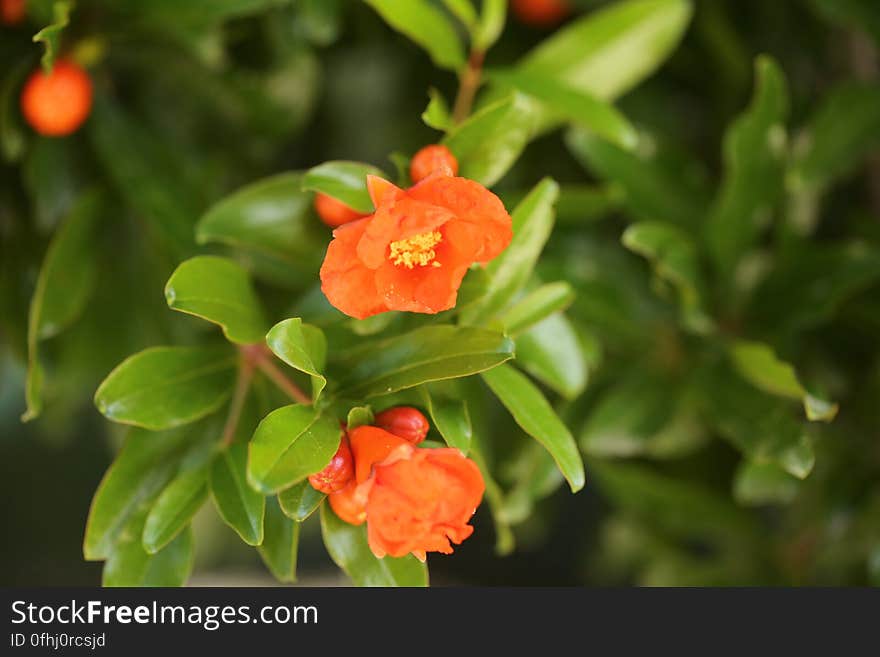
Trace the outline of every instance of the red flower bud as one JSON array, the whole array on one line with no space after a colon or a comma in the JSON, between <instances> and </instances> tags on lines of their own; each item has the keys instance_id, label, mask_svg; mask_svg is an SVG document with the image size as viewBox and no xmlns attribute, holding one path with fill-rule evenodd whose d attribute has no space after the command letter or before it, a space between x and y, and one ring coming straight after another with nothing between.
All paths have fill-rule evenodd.
<instances>
[{"instance_id":1,"label":"red flower bud","mask_svg":"<svg viewBox=\"0 0 880 657\"><path fill-rule=\"evenodd\" d=\"M314 208L320 219L326 224L331 227L337 227L355 220L362 218L366 215L357 211L338 200L325 194L317 193L314 200Z\"/></svg>"},{"instance_id":2,"label":"red flower bud","mask_svg":"<svg viewBox=\"0 0 880 657\"><path fill-rule=\"evenodd\" d=\"M344 439L331 461L323 470L308 477L309 483L317 490L328 494L337 492L345 488L354 476L354 468L352 454L347 443Z\"/></svg>"},{"instance_id":3,"label":"red flower bud","mask_svg":"<svg viewBox=\"0 0 880 657\"><path fill-rule=\"evenodd\" d=\"M0 0L0 22L9 25L14 25L19 23L24 19L26 12L26 0Z\"/></svg>"},{"instance_id":4,"label":"red flower bud","mask_svg":"<svg viewBox=\"0 0 880 657\"><path fill-rule=\"evenodd\" d=\"M446 146L434 144L425 147L418 151L411 160L410 169L410 176L414 184L421 181L436 171L440 171L446 175L455 176L458 172L458 163L456 158Z\"/></svg>"},{"instance_id":5,"label":"red flower bud","mask_svg":"<svg viewBox=\"0 0 880 657\"><path fill-rule=\"evenodd\" d=\"M540 27L549 27L561 21L571 13L571 8L567 0L512 0L511 7L514 14L523 23Z\"/></svg>"},{"instance_id":6,"label":"red flower bud","mask_svg":"<svg viewBox=\"0 0 880 657\"><path fill-rule=\"evenodd\" d=\"M401 406L388 409L376 415L375 420L375 425L415 445L423 441L427 435L430 427L427 419L417 408Z\"/></svg>"},{"instance_id":7,"label":"red flower bud","mask_svg":"<svg viewBox=\"0 0 880 657\"><path fill-rule=\"evenodd\" d=\"M51 73L47 74L41 70L34 72L26 83L21 96L22 111L27 122L39 133L46 136L63 136L75 132L87 118L91 110L92 102L92 83L87 73L80 66L68 61L58 61L55 65Z\"/></svg>"}]
</instances>

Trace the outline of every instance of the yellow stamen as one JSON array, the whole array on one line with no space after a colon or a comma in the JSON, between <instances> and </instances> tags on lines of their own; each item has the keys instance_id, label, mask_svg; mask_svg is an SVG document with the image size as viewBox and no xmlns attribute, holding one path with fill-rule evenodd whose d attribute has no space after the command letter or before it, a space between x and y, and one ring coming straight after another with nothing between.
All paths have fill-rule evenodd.
<instances>
[{"instance_id":1,"label":"yellow stamen","mask_svg":"<svg viewBox=\"0 0 880 657\"><path fill-rule=\"evenodd\" d=\"M410 269L416 266L425 266L429 264L440 267L440 263L433 262L436 255L434 248L443 238L438 230L415 235L411 237L390 243L390 254L389 259L396 265L402 265Z\"/></svg>"}]
</instances>

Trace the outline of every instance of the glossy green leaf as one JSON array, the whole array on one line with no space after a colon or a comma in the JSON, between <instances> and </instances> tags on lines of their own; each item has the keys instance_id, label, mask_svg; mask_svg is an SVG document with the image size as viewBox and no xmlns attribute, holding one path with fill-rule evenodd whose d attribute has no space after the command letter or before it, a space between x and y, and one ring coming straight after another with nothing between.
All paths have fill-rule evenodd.
<instances>
[{"instance_id":1,"label":"glossy green leaf","mask_svg":"<svg viewBox=\"0 0 880 657\"><path fill-rule=\"evenodd\" d=\"M428 0L364 0L374 8L391 27L405 35L428 52L435 64L440 67L457 72L465 63L464 48L453 26L445 14Z\"/></svg>"},{"instance_id":2,"label":"glossy green leaf","mask_svg":"<svg viewBox=\"0 0 880 657\"><path fill-rule=\"evenodd\" d=\"M279 358L292 367L298 370L310 375L312 382L312 392L313 400L317 401L327 382L326 378L321 372L326 362L327 342L323 332L318 328L308 324L304 324L300 318L292 318L284 320L273 327L266 336L266 341L269 347Z\"/></svg>"},{"instance_id":3,"label":"glossy green leaf","mask_svg":"<svg viewBox=\"0 0 880 657\"><path fill-rule=\"evenodd\" d=\"M511 69L491 72L491 78L504 85L515 88L541 102L559 116L580 126L622 148L632 150L638 142L638 134L623 114L607 101L601 100L591 94L548 76L523 69Z\"/></svg>"},{"instance_id":4,"label":"glossy green leaf","mask_svg":"<svg viewBox=\"0 0 880 657\"><path fill-rule=\"evenodd\" d=\"M583 464L573 437L538 388L529 381L527 377L509 365L503 365L492 370L482 373L482 377L509 412L520 427L544 446L553 457L559 469L568 481L573 493L583 488L585 478Z\"/></svg>"},{"instance_id":5,"label":"glossy green leaf","mask_svg":"<svg viewBox=\"0 0 880 657\"><path fill-rule=\"evenodd\" d=\"M453 124L448 105L442 94L434 87L429 90L429 102L421 117L425 124L437 130L446 131L450 130Z\"/></svg>"},{"instance_id":6,"label":"glossy green leaf","mask_svg":"<svg viewBox=\"0 0 880 657\"><path fill-rule=\"evenodd\" d=\"M140 536L140 523L130 531L126 532L123 539L114 549L105 563L101 584L106 587L179 587L186 583L192 570L194 557L193 535L189 527L178 534L176 538L155 554L148 554L141 545Z\"/></svg>"},{"instance_id":7,"label":"glossy green leaf","mask_svg":"<svg viewBox=\"0 0 880 657\"><path fill-rule=\"evenodd\" d=\"M140 518L141 527L136 535L128 537L140 547L143 522L154 500L176 473L181 457L193 437L188 428L159 433L154 433L136 429L129 433L122 450L105 474L94 496L89 513L83 547L84 558L88 560L98 560L107 559L131 522Z\"/></svg>"},{"instance_id":8,"label":"glossy green leaf","mask_svg":"<svg viewBox=\"0 0 880 657\"><path fill-rule=\"evenodd\" d=\"M311 211L311 195L302 190L302 173L290 172L263 179L243 187L215 204L202 215L196 230L196 239L201 244L218 242L236 247L249 248L273 254L306 258L323 248L323 244L326 240L326 231Z\"/></svg>"},{"instance_id":9,"label":"glossy green leaf","mask_svg":"<svg viewBox=\"0 0 880 657\"><path fill-rule=\"evenodd\" d=\"M570 23L542 42L521 60L518 67L533 74L547 76L604 100L612 100L624 94L656 70L668 57L677 46L689 23L693 5L687 0L626 0L590 14ZM545 116L540 119L542 125L552 125L552 117Z\"/></svg>"},{"instance_id":10,"label":"glossy green leaf","mask_svg":"<svg viewBox=\"0 0 880 657\"><path fill-rule=\"evenodd\" d=\"M374 414L372 408L368 405L365 406L359 406L351 408L348 412L346 426L349 431L359 426L374 424Z\"/></svg>"},{"instance_id":11,"label":"glossy green leaf","mask_svg":"<svg viewBox=\"0 0 880 657\"><path fill-rule=\"evenodd\" d=\"M698 387L702 394L706 414L719 433L753 461L761 463L774 463L799 479L805 479L810 473L815 463L815 456L811 441L802 424L793 418L791 410L786 402L767 395L755 388L725 366L717 365L698 374Z\"/></svg>"},{"instance_id":12,"label":"glossy green leaf","mask_svg":"<svg viewBox=\"0 0 880 657\"><path fill-rule=\"evenodd\" d=\"M477 15L476 10L471 0L442 0L443 3L450 12L470 30L475 26L477 19Z\"/></svg>"},{"instance_id":13,"label":"glossy green leaf","mask_svg":"<svg viewBox=\"0 0 880 657\"><path fill-rule=\"evenodd\" d=\"M312 515L325 500L326 494L316 490L305 480L278 493L278 501L284 514L294 521L302 522Z\"/></svg>"},{"instance_id":14,"label":"glossy green leaf","mask_svg":"<svg viewBox=\"0 0 880 657\"><path fill-rule=\"evenodd\" d=\"M70 14L73 8L73 3L67 0L60 0L53 3L53 22L36 33L32 38L35 43L44 43L44 53L41 59L41 64L46 73L51 72L56 58L60 49L60 41L62 33L68 25L70 20Z\"/></svg>"},{"instance_id":15,"label":"glossy green leaf","mask_svg":"<svg viewBox=\"0 0 880 657\"><path fill-rule=\"evenodd\" d=\"M623 234L621 240L628 249L645 257L650 262L655 273L660 279L670 284L677 290L683 319L686 325L699 332L709 331L713 321L701 310L704 284L696 247L691 238L683 231L676 226L660 222L639 222L629 226Z\"/></svg>"},{"instance_id":16,"label":"glossy green leaf","mask_svg":"<svg viewBox=\"0 0 880 657\"><path fill-rule=\"evenodd\" d=\"M344 522L337 517L328 503L321 506L321 526L324 543L332 559L352 580L356 586L377 587L404 586L409 587L423 587L428 585L428 573L426 565L411 555L401 558L386 557L379 559L372 554L367 543L365 525L355 526Z\"/></svg>"},{"instance_id":17,"label":"glossy green leaf","mask_svg":"<svg viewBox=\"0 0 880 657\"><path fill-rule=\"evenodd\" d=\"M39 341L55 336L71 324L80 315L94 288L97 272L94 249L95 234L103 207L103 198L98 192L92 191L81 196L71 211L69 216L53 238L43 262L31 302L28 321L28 341L29 363L26 387L27 410L22 417L22 421L29 421L39 416L42 406L42 392L43 370L39 360L38 345Z\"/></svg>"},{"instance_id":18,"label":"glossy green leaf","mask_svg":"<svg viewBox=\"0 0 880 657\"><path fill-rule=\"evenodd\" d=\"M300 527L300 523L290 519L283 513L278 500L274 497L269 497L266 502L265 537L262 543L257 549L264 562L277 580L286 583L296 582L296 572Z\"/></svg>"},{"instance_id":19,"label":"glossy green leaf","mask_svg":"<svg viewBox=\"0 0 880 657\"><path fill-rule=\"evenodd\" d=\"M478 50L484 52L490 48L498 39L502 33L505 25L507 12L507 0L483 0L479 19L473 34L474 47Z\"/></svg>"},{"instance_id":20,"label":"glossy green leaf","mask_svg":"<svg viewBox=\"0 0 880 657\"><path fill-rule=\"evenodd\" d=\"M863 159L880 145L880 89L875 84L859 83L846 83L834 89L827 95L799 133L793 147L794 155L787 179L788 186L793 192L820 191L850 173Z\"/></svg>"},{"instance_id":21,"label":"glossy green leaf","mask_svg":"<svg viewBox=\"0 0 880 657\"><path fill-rule=\"evenodd\" d=\"M151 508L145 522L142 537L142 546L148 554L155 554L166 547L179 533L189 526L192 518L202 505L207 497L208 492L207 481L207 467L201 466L183 469L162 491Z\"/></svg>"},{"instance_id":22,"label":"glossy green leaf","mask_svg":"<svg viewBox=\"0 0 880 657\"><path fill-rule=\"evenodd\" d=\"M466 400L446 398L435 391L432 392L430 385L421 387L422 398L435 428L439 431L447 445L457 448L465 454L469 453L473 432Z\"/></svg>"},{"instance_id":23,"label":"glossy green leaf","mask_svg":"<svg viewBox=\"0 0 880 657\"><path fill-rule=\"evenodd\" d=\"M345 362L350 363L340 394L352 399L387 394L428 382L467 376L495 367L513 357L513 342L498 332L474 328L439 325L421 328L406 334L365 345L350 353Z\"/></svg>"},{"instance_id":24,"label":"glossy green leaf","mask_svg":"<svg viewBox=\"0 0 880 657\"><path fill-rule=\"evenodd\" d=\"M755 65L755 90L751 105L732 125L725 135L724 154L725 176L714 207L705 226L705 236L709 250L721 272L727 275L732 271L739 259L753 244L772 218L774 210L781 196L787 153L787 140L785 124L788 112L788 95L785 77L778 65L771 58L759 57Z\"/></svg>"},{"instance_id":25,"label":"glossy green leaf","mask_svg":"<svg viewBox=\"0 0 880 657\"><path fill-rule=\"evenodd\" d=\"M587 385L589 374L586 356L572 325L564 315L557 313L544 319L516 338L517 364L531 375L566 398L573 399L580 395Z\"/></svg>"},{"instance_id":26,"label":"glossy green leaf","mask_svg":"<svg viewBox=\"0 0 880 657\"><path fill-rule=\"evenodd\" d=\"M356 211L364 213L373 213L374 207L366 186L366 175L374 175L385 179L389 178L381 169L365 163L346 161L329 161L312 168L305 172L302 181L302 189L322 193L338 200Z\"/></svg>"},{"instance_id":27,"label":"glossy green leaf","mask_svg":"<svg viewBox=\"0 0 880 657\"><path fill-rule=\"evenodd\" d=\"M443 142L454 154L459 164L459 175L476 181L488 187L494 185L514 164L530 138L533 122L532 101L524 95L515 93L478 111L448 133Z\"/></svg>"},{"instance_id":28,"label":"glossy green leaf","mask_svg":"<svg viewBox=\"0 0 880 657\"><path fill-rule=\"evenodd\" d=\"M129 357L114 369L101 384L95 395L95 403L99 411L110 420L154 430L165 429L192 422L216 410L231 394L235 376L236 356L227 346L212 347L152 347Z\"/></svg>"},{"instance_id":29,"label":"glossy green leaf","mask_svg":"<svg viewBox=\"0 0 880 657\"><path fill-rule=\"evenodd\" d=\"M484 294L480 300L461 311L461 321L466 324L484 322L503 310L527 282L552 231L554 220L554 204L558 196L559 187L552 179L544 178L514 210L511 216L514 236L509 246L486 267L488 285Z\"/></svg>"},{"instance_id":30,"label":"glossy green leaf","mask_svg":"<svg viewBox=\"0 0 880 657\"><path fill-rule=\"evenodd\" d=\"M812 421L831 421L837 415L838 404L822 400L810 394L800 382L793 366L779 358L770 346L759 342L740 340L732 344L730 351L734 366L743 377L758 388L772 394L803 401L807 418Z\"/></svg>"},{"instance_id":31,"label":"glossy green leaf","mask_svg":"<svg viewBox=\"0 0 880 657\"><path fill-rule=\"evenodd\" d=\"M320 471L328 464L339 447L341 432L338 421L333 417L322 415L313 408L299 405L290 405L275 410L265 417L256 430L250 445L247 467L247 480L253 487L267 494L276 493L304 479L309 475Z\"/></svg>"},{"instance_id":32,"label":"glossy green leaf","mask_svg":"<svg viewBox=\"0 0 880 657\"><path fill-rule=\"evenodd\" d=\"M734 475L733 490L733 496L740 505L757 506L772 504L788 504L796 497L800 489L801 483L797 478L789 474L777 465L770 463L756 463L745 460L741 464Z\"/></svg>"},{"instance_id":33,"label":"glossy green leaf","mask_svg":"<svg viewBox=\"0 0 880 657\"><path fill-rule=\"evenodd\" d=\"M165 288L165 297L170 308L205 319L220 326L228 340L239 344L262 343L268 328L260 302L254 290L247 272L239 265L230 259L214 256L198 256L181 263L170 277Z\"/></svg>"},{"instance_id":34,"label":"glossy green leaf","mask_svg":"<svg viewBox=\"0 0 880 657\"><path fill-rule=\"evenodd\" d=\"M209 475L210 491L219 515L241 538L248 545L259 545L263 542L264 534L265 497L248 484L246 472L247 468L248 448L245 442L233 442L229 447L217 454L211 466Z\"/></svg>"},{"instance_id":35,"label":"glossy green leaf","mask_svg":"<svg viewBox=\"0 0 880 657\"><path fill-rule=\"evenodd\" d=\"M620 201L635 219L657 220L684 227L697 227L703 223L706 207L706 199L702 187L696 182L699 177L695 165L665 150L650 136L642 135L639 146L634 152L627 151L596 137L583 129L575 128L566 133L566 144L573 155L593 174L609 183L617 184Z\"/></svg>"},{"instance_id":36,"label":"glossy green leaf","mask_svg":"<svg viewBox=\"0 0 880 657\"><path fill-rule=\"evenodd\" d=\"M550 316L567 308L574 301L575 292L569 283L562 281L558 281L538 287L518 301L499 317L508 334L515 336L519 333L528 329Z\"/></svg>"}]
</instances>

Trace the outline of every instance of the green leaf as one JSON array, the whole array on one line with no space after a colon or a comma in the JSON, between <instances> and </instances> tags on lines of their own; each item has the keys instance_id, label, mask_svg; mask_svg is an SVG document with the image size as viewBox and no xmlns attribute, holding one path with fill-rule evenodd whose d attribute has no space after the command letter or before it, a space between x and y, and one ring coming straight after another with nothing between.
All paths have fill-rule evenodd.
<instances>
[{"instance_id":1,"label":"green leaf","mask_svg":"<svg viewBox=\"0 0 880 657\"><path fill-rule=\"evenodd\" d=\"M601 492L616 505L649 526L677 539L708 539L720 542L726 546L741 545L744 540L754 539L758 529L749 515L709 488L682 478L660 474L646 466L604 461L591 462L591 471Z\"/></svg>"},{"instance_id":2,"label":"green leaf","mask_svg":"<svg viewBox=\"0 0 880 657\"><path fill-rule=\"evenodd\" d=\"M576 492L582 488L585 480L583 464L572 435L556 414L539 389L522 374L509 365L503 365L482 374L483 379L511 414L518 425L541 444L553 457L559 469L568 481L572 491Z\"/></svg>"},{"instance_id":3,"label":"green leaf","mask_svg":"<svg viewBox=\"0 0 880 657\"><path fill-rule=\"evenodd\" d=\"M874 84L849 82L838 86L825 96L815 113L810 117L795 141L793 149L794 155L787 178L788 188L795 192L821 191L853 171L880 143L880 89Z\"/></svg>"},{"instance_id":4,"label":"green leaf","mask_svg":"<svg viewBox=\"0 0 880 657\"><path fill-rule=\"evenodd\" d=\"M661 147L653 138L646 135L641 136L638 149L634 152L623 150L579 128L574 128L566 134L565 140L569 150L582 165L597 177L617 186L621 202L634 218L645 220L657 220L684 227L697 227L703 223L705 212L705 199L702 187L696 183L696 166Z\"/></svg>"},{"instance_id":5,"label":"green leaf","mask_svg":"<svg viewBox=\"0 0 880 657\"><path fill-rule=\"evenodd\" d=\"M296 581L297 558L300 529L300 523L292 520L283 513L278 500L274 497L269 497L266 504L265 537L261 545L257 549L264 562L275 578L282 582L291 583Z\"/></svg>"},{"instance_id":6,"label":"green leaf","mask_svg":"<svg viewBox=\"0 0 880 657\"><path fill-rule=\"evenodd\" d=\"M447 9L470 30L475 26L477 19L477 13L471 0L441 0Z\"/></svg>"},{"instance_id":7,"label":"green leaf","mask_svg":"<svg viewBox=\"0 0 880 657\"><path fill-rule=\"evenodd\" d=\"M165 289L165 297L170 308L205 319L220 326L228 340L238 344L248 344L261 343L265 337L267 326L261 305L246 271L234 261L216 256L197 256L180 264L168 280Z\"/></svg>"},{"instance_id":8,"label":"green leaf","mask_svg":"<svg viewBox=\"0 0 880 657\"><path fill-rule=\"evenodd\" d=\"M780 396L803 401L807 418L812 421L830 421L834 419L839 408L837 404L822 400L810 394L799 381L793 366L779 358L770 346L759 342L740 340L733 343L730 351L734 366L745 379L761 390Z\"/></svg>"},{"instance_id":9,"label":"green leaf","mask_svg":"<svg viewBox=\"0 0 880 657\"><path fill-rule=\"evenodd\" d=\"M35 43L43 42L45 50L41 60L42 66L46 73L50 73L54 65L55 60L60 48L60 41L62 33L69 23L70 13L73 8L73 3L69 1L56 1L53 5L53 22L36 33L32 38Z\"/></svg>"},{"instance_id":10,"label":"green leaf","mask_svg":"<svg viewBox=\"0 0 880 657\"><path fill-rule=\"evenodd\" d=\"M366 175L373 175L387 179L388 177L381 169L365 163L346 161L329 161L309 169L304 175L302 181L302 189L322 193L338 200L356 211L364 213L373 213L374 207L366 186Z\"/></svg>"},{"instance_id":11,"label":"green leaf","mask_svg":"<svg viewBox=\"0 0 880 657\"><path fill-rule=\"evenodd\" d=\"M124 538L115 548L105 563L101 584L106 587L177 587L185 584L192 570L194 557L194 550L192 530L188 527L167 545L155 554L148 554L141 544L140 537L139 524L125 534Z\"/></svg>"},{"instance_id":12,"label":"green leaf","mask_svg":"<svg viewBox=\"0 0 880 657\"><path fill-rule=\"evenodd\" d=\"M265 417L256 429L250 445L247 467L247 478L252 486L266 494L274 494L323 469L329 462L338 449L341 437L341 430L335 418L322 415L313 408L297 405L290 405L275 410Z\"/></svg>"},{"instance_id":13,"label":"green leaf","mask_svg":"<svg viewBox=\"0 0 880 657\"><path fill-rule=\"evenodd\" d=\"M452 129L453 123L447 102L441 93L433 87L429 89L429 102L421 117L425 124L437 130L446 131Z\"/></svg>"},{"instance_id":14,"label":"green leaf","mask_svg":"<svg viewBox=\"0 0 880 657\"><path fill-rule=\"evenodd\" d=\"M734 476L733 496L740 505L757 506L771 504L787 504L793 501L800 489L800 481L773 463L757 463L745 460L741 463Z\"/></svg>"},{"instance_id":15,"label":"green leaf","mask_svg":"<svg viewBox=\"0 0 880 657\"><path fill-rule=\"evenodd\" d=\"M688 25L692 12L692 4L687 0L628 0L617 3L572 22L541 43L521 60L519 67L523 70L562 82L575 89L605 100L612 100L624 94L656 70L676 48ZM545 116L540 119L542 126L553 125L552 117Z\"/></svg>"},{"instance_id":16,"label":"green leaf","mask_svg":"<svg viewBox=\"0 0 880 657\"><path fill-rule=\"evenodd\" d=\"M326 494L314 489L308 481L305 480L280 492L277 497L281 510L291 519L298 522L302 522L312 515L325 500Z\"/></svg>"},{"instance_id":17,"label":"green leaf","mask_svg":"<svg viewBox=\"0 0 880 657\"><path fill-rule=\"evenodd\" d=\"M696 247L690 237L678 227L661 222L639 222L629 226L623 234L621 240L628 249L645 257L651 264L656 275L677 289L683 320L687 326L699 332L711 330L712 320L702 311L703 283Z\"/></svg>"},{"instance_id":18,"label":"green leaf","mask_svg":"<svg viewBox=\"0 0 880 657\"><path fill-rule=\"evenodd\" d=\"M554 220L554 204L558 196L559 186L552 179L544 178L512 212L513 239L507 248L485 268L489 281L482 299L461 311L461 321L466 324L484 322L498 314L515 296L527 282L552 231Z\"/></svg>"},{"instance_id":19,"label":"green leaf","mask_svg":"<svg viewBox=\"0 0 880 657\"><path fill-rule=\"evenodd\" d=\"M785 125L788 112L788 93L784 75L776 63L768 57L758 57L755 66L755 90L751 105L733 124L726 133L724 143L724 179L713 209L705 226L705 236L709 250L721 272L727 275L732 271L742 255L750 248L771 219L781 195L787 154L787 139Z\"/></svg>"},{"instance_id":20,"label":"green leaf","mask_svg":"<svg viewBox=\"0 0 880 657\"><path fill-rule=\"evenodd\" d=\"M550 316L567 308L573 302L576 295L574 290L568 282L558 281L546 284L534 290L518 301L501 315L500 319L509 335L515 336L519 333L528 329Z\"/></svg>"},{"instance_id":21,"label":"green leaf","mask_svg":"<svg viewBox=\"0 0 880 657\"><path fill-rule=\"evenodd\" d=\"M129 206L144 219L159 240L174 256L181 258L189 256L194 251L194 222L201 213L201 192L194 189L179 156L164 140L131 117L106 97L98 97L95 103L89 123L89 134L105 175L113 182Z\"/></svg>"},{"instance_id":22,"label":"green leaf","mask_svg":"<svg viewBox=\"0 0 880 657\"><path fill-rule=\"evenodd\" d=\"M120 453L105 474L94 496L89 513L84 540L83 551L86 560L100 560L108 558L128 525L135 519L140 518L141 527L135 536L129 536L140 548L142 524L154 500L176 473L180 459L187 444L192 444L192 434L190 429L156 433L135 429L130 432Z\"/></svg>"},{"instance_id":23,"label":"green leaf","mask_svg":"<svg viewBox=\"0 0 880 657\"><path fill-rule=\"evenodd\" d=\"M498 332L474 328L439 325L421 328L406 334L367 344L349 353L344 362L349 365L340 395L354 399L386 394L428 382L467 376L495 367L513 357L513 342Z\"/></svg>"},{"instance_id":24,"label":"green leaf","mask_svg":"<svg viewBox=\"0 0 880 657\"><path fill-rule=\"evenodd\" d=\"M374 422L374 414L372 408L368 405L351 408L348 412L346 426L349 431L359 426L368 425L372 425Z\"/></svg>"},{"instance_id":25,"label":"green leaf","mask_svg":"<svg viewBox=\"0 0 880 657\"><path fill-rule=\"evenodd\" d=\"M248 484L246 473L248 454L247 444L243 442L233 442L229 447L216 455L210 469L209 481L211 494L218 512L222 519L249 545L260 545L264 539L265 497Z\"/></svg>"},{"instance_id":26,"label":"green leaf","mask_svg":"<svg viewBox=\"0 0 880 657\"><path fill-rule=\"evenodd\" d=\"M368 547L365 525L355 526L344 522L337 517L328 503L321 506L321 526L324 543L332 559L352 580L356 586L379 587L399 586L414 587L424 587L428 585L428 574L426 565L411 555L401 558L386 557L379 559L374 556Z\"/></svg>"},{"instance_id":27,"label":"green leaf","mask_svg":"<svg viewBox=\"0 0 880 657\"><path fill-rule=\"evenodd\" d=\"M326 363L327 342L323 332L318 328L308 324L304 324L300 318L291 318L283 321L275 325L266 336L266 342L273 353L290 366L300 371L310 375L312 382L313 400L317 401L327 382L326 378L320 372Z\"/></svg>"},{"instance_id":28,"label":"green leaf","mask_svg":"<svg viewBox=\"0 0 880 657\"><path fill-rule=\"evenodd\" d=\"M202 505L207 497L207 467L201 466L183 470L165 487L150 510L145 522L142 537L142 545L148 554L155 554L164 548L191 523L192 518Z\"/></svg>"},{"instance_id":29,"label":"green leaf","mask_svg":"<svg viewBox=\"0 0 880 657\"><path fill-rule=\"evenodd\" d=\"M435 427L443 437L447 445L458 449L467 456L470 449L473 433L466 400L449 399L431 390L431 386L422 386L421 391L423 400Z\"/></svg>"},{"instance_id":30,"label":"green leaf","mask_svg":"<svg viewBox=\"0 0 880 657\"><path fill-rule=\"evenodd\" d=\"M192 422L216 410L231 394L235 376L236 356L227 346L212 347L154 347L130 356L113 370L102 383L95 394L95 403L99 411L110 420L154 430L166 429Z\"/></svg>"},{"instance_id":31,"label":"green leaf","mask_svg":"<svg viewBox=\"0 0 880 657\"><path fill-rule=\"evenodd\" d=\"M582 393L587 384L589 375L586 356L572 325L564 315L557 313L546 318L516 338L517 364L534 377L560 394L567 399L574 399Z\"/></svg>"},{"instance_id":32,"label":"green leaf","mask_svg":"<svg viewBox=\"0 0 880 657\"><path fill-rule=\"evenodd\" d=\"M485 53L498 39L502 33L506 22L507 6L507 0L483 0L479 20L473 35L474 49Z\"/></svg>"},{"instance_id":33,"label":"green leaf","mask_svg":"<svg viewBox=\"0 0 880 657\"><path fill-rule=\"evenodd\" d=\"M515 93L481 109L449 132L442 142L452 151L459 163L459 175L476 181L487 187L494 185L514 164L530 138L533 122L532 101L522 94Z\"/></svg>"},{"instance_id":34,"label":"green leaf","mask_svg":"<svg viewBox=\"0 0 880 657\"><path fill-rule=\"evenodd\" d=\"M366 0L367 4L373 7L391 27L405 35L425 50L437 66L457 72L466 62L463 46L452 24L444 13L427 0Z\"/></svg>"},{"instance_id":35,"label":"green leaf","mask_svg":"<svg viewBox=\"0 0 880 657\"><path fill-rule=\"evenodd\" d=\"M792 417L790 410L784 401L766 395L752 386L724 365L716 365L697 374L698 389L702 392L706 414L719 433L753 461L761 463L774 463L799 479L804 479L809 475L815 463L815 457L811 443L803 425Z\"/></svg>"},{"instance_id":36,"label":"green leaf","mask_svg":"<svg viewBox=\"0 0 880 657\"><path fill-rule=\"evenodd\" d=\"M249 248L276 255L308 258L323 248L326 238L326 232L311 211L311 195L302 190L303 174L291 172L280 174L251 183L216 203L203 214L196 228L196 241L201 244L217 242L237 247Z\"/></svg>"},{"instance_id":37,"label":"green leaf","mask_svg":"<svg viewBox=\"0 0 880 657\"><path fill-rule=\"evenodd\" d=\"M42 265L30 306L28 326L28 341L29 363L26 388L27 410L22 417L23 422L35 419L41 413L43 369L39 361L38 345L39 341L55 336L71 324L81 313L93 290L97 274L94 243L96 230L104 205L103 197L96 190L84 194L79 198L67 219L52 239Z\"/></svg>"},{"instance_id":38,"label":"green leaf","mask_svg":"<svg viewBox=\"0 0 880 657\"><path fill-rule=\"evenodd\" d=\"M544 75L521 69L511 69L491 72L490 77L503 85L515 88L541 102L561 117L573 122L620 147L629 150L634 149L638 142L638 134L623 114L608 102L599 99L589 93L570 86L563 82Z\"/></svg>"}]
</instances>

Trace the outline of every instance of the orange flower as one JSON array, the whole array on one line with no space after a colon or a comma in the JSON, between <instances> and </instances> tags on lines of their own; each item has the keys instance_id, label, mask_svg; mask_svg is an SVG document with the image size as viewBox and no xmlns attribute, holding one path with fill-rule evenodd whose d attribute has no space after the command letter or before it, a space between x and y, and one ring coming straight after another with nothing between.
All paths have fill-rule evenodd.
<instances>
[{"instance_id":1,"label":"orange flower","mask_svg":"<svg viewBox=\"0 0 880 657\"><path fill-rule=\"evenodd\" d=\"M454 307L458 289L467 270L473 262L486 263L501 253L512 238L511 219L498 197L474 181L448 175L440 170L406 191L380 178L367 176L368 187L376 209L375 214L336 229L321 269L322 290L332 305L348 315L360 319L391 310L398 310L432 314Z\"/></svg>"},{"instance_id":2,"label":"orange flower","mask_svg":"<svg viewBox=\"0 0 880 657\"><path fill-rule=\"evenodd\" d=\"M423 562L430 551L453 553L451 543L459 544L472 534L474 528L467 523L480 503L485 487L481 474L474 462L464 457L459 450L450 448L430 449L415 448L406 440L373 426L362 426L353 430L349 435L356 471L356 479L343 490L328 496L331 507L342 520L358 525L366 521L368 542L372 552L380 558L386 555L400 557L411 553Z\"/></svg>"},{"instance_id":3,"label":"orange flower","mask_svg":"<svg viewBox=\"0 0 880 657\"><path fill-rule=\"evenodd\" d=\"M434 144L422 148L413 156L410 166L410 176L413 182L416 183L426 178L436 171L448 171L448 175L458 175L458 163L456 158L446 146Z\"/></svg>"}]
</instances>

